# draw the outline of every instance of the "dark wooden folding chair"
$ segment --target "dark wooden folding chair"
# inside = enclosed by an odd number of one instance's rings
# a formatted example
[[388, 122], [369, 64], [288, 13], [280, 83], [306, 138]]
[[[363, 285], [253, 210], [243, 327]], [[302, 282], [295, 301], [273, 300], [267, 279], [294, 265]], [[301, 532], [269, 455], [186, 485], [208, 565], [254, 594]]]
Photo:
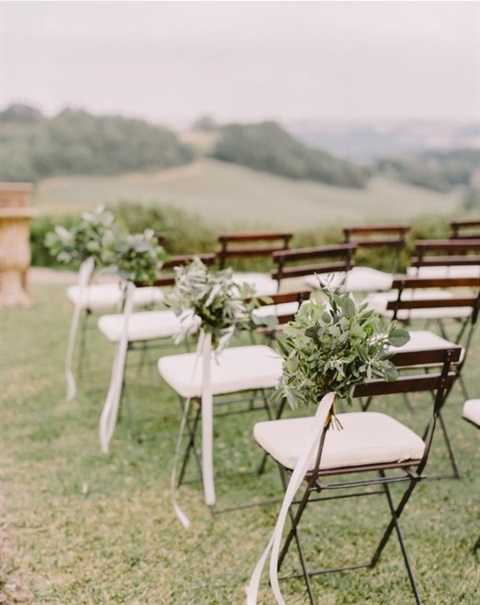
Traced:
[[273, 326], [261, 326], [252, 331], [252, 336], [260, 335], [270, 341], [274, 340], [281, 332], [286, 324], [294, 319], [295, 315], [301, 304], [309, 299], [311, 294], [311, 290], [296, 290], [287, 292], [277, 293], [269, 297], [258, 300], [260, 307], [254, 310], [253, 315], [264, 320], [272, 319]]
[[407, 275], [415, 275], [419, 277], [480, 277], [480, 238], [471, 238], [467, 239], [454, 239], [416, 240], [414, 252], [410, 261], [410, 266], [407, 270]]
[[346, 278], [348, 273], [353, 267], [353, 256], [356, 249], [356, 244], [336, 244], [330, 245], [277, 251], [272, 254], [273, 263], [275, 267], [271, 273], [272, 278], [278, 282], [279, 290], [285, 282], [286, 288], [281, 289], [290, 289], [289, 280], [296, 278], [303, 278], [302, 282], [311, 288], [319, 288], [318, 275], [322, 280], [331, 277], [332, 285], [337, 285]]
[[401, 253], [405, 248], [407, 235], [410, 230], [410, 226], [406, 225], [384, 225], [352, 226], [343, 228], [344, 241], [357, 244], [357, 253], [364, 249], [369, 250], [373, 249], [391, 255], [392, 264], [389, 268], [389, 272], [398, 272], [400, 267]]
[[[273, 408], [268, 397], [279, 380], [282, 369], [282, 360], [272, 348], [262, 343], [244, 346], [231, 346], [224, 350], [212, 366], [212, 384], [214, 421], [229, 415], [261, 412], [268, 418], [280, 418], [285, 404]], [[178, 395], [182, 410], [188, 410], [185, 418], [186, 442], [176, 483], [178, 487], [185, 483], [185, 476], [190, 459], [196, 463], [199, 478], [203, 481], [202, 466], [200, 460], [201, 456], [198, 445], [200, 424], [202, 420], [202, 406], [203, 372], [196, 353], [183, 353], [161, 357], [158, 362], [158, 369], [161, 376]], [[285, 324], [293, 318], [300, 305], [310, 297], [310, 290], [274, 294], [267, 299], [260, 300], [260, 307], [253, 312], [261, 320], [271, 316], [276, 322], [275, 327], [253, 327], [252, 331], [270, 343]], [[240, 505], [221, 508], [211, 505], [212, 513], [217, 514], [258, 504], [244, 503]], [[260, 475], [264, 472], [267, 456], [263, 456], [253, 470], [242, 471], [240, 474], [255, 472]]]
[[450, 224], [450, 238], [454, 239], [458, 238], [462, 239], [471, 238], [476, 239], [480, 239], [480, 220], [476, 219], [469, 219], [471, 220], [453, 221]]
[[[285, 496], [272, 537], [253, 574], [247, 592], [247, 605], [255, 605], [261, 570], [270, 552], [270, 583], [278, 601], [280, 592], [278, 573], [282, 568], [291, 546], [295, 544], [301, 569], [279, 579], [301, 578], [305, 581], [309, 602], [315, 605], [313, 581], [314, 576], [331, 572], [376, 567], [392, 534], [396, 533], [415, 601], [419, 605], [421, 600], [399, 521], [416, 486], [426, 477], [425, 470], [439, 414], [447, 394], [458, 376], [451, 366], [460, 360], [461, 348], [454, 345], [433, 350], [399, 351], [391, 358], [398, 368], [410, 368], [410, 374], [401, 375], [394, 383], [377, 380], [359, 385], [354, 390], [354, 397], [384, 397], [388, 395], [429, 391], [435, 393], [428, 429], [423, 438], [389, 415], [372, 412], [350, 412], [337, 415], [338, 423], [331, 423], [329, 419], [333, 398], [328, 394], [320, 403], [315, 417], [284, 419], [257, 423], [254, 428], [254, 439], [278, 464], [285, 492]], [[349, 563], [341, 567], [312, 569], [309, 562], [326, 556], [321, 553], [331, 550], [331, 544], [322, 543], [328, 523], [327, 501], [355, 497], [369, 501], [374, 494], [383, 496], [391, 517], [372, 557], [358, 564]], [[301, 523], [307, 506], [317, 503], [326, 509], [314, 517], [321, 525], [313, 529], [311, 516], [305, 530]], [[314, 536], [313, 555], [306, 549], [308, 533]], [[290, 528], [283, 540], [283, 528], [288, 517], [290, 521]], [[398, 494], [403, 484], [403, 494]], [[333, 427], [339, 424], [342, 430]]]
[[[459, 363], [455, 364], [455, 369], [464, 398], [468, 400], [468, 392], [462, 374], [477, 323], [480, 306], [480, 278], [423, 278], [403, 276], [398, 276], [393, 280], [391, 293], [373, 295], [367, 299], [371, 307], [388, 318], [399, 321], [409, 326], [418, 321], [433, 322], [437, 327], [437, 331], [423, 330], [412, 330], [409, 347], [420, 347], [433, 348], [442, 343], [452, 342], [462, 347], [462, 353]], [[439, 420], [455, 478], [461, 478], [444, 419], [440, 413]], [[459, 326], [456, 334], [451, 337], [451, 323]], [[367, 409], [370, 402], [367, 400], [363, 407]]]
[[[181, 328], [180, 320], [173, 311], [163, 308], [135, 312], [133, 306], [136, 293], [144, 288], [152, 288], [140, 283], [127, 282], [123, 287], [124, 298], [121, 312], [100, 316], [97, 323], [99, 331], [115, 346], [110, 383], [102, 413], [101, 426], [101, 439], [102, 447], [106, 452], [114, 430], [118, 410], [123, 398], [124, 400], [133, 438], [139, 439], [133, 417], [133, 407], [130, 400], [126, 372], [128, 357], [132, 352], [140, 352], [140, 359], [136, 370], [140, 371], [149, 365], [153, 368], [157, 359], [149, 361], [149, 355], [152, 350], [173, 345], [173, 338]], [[187, 264], [195, 257], [200, 258], [204, 264], [211, 266], [215, 261], [215, 253], [203, 253], [195, 255], [175, 255], [163, 264], [162, 271], [153, 285], [153, 287], [163, 289], [176, 283], [173, 268]], [[157, 374], [151, 372], [150, 378]]]
[[[88, 345], [88, 333], [94, 326], [91, 321], [106, 312], [120, 311], [123, 300], [123, 293], [120, 279], [109, 282], [98, 280], [98, 272], [95, 273], [95, 264], [93, 256], [82, 263], [79, 272], [78, 283], [67, 288], [66, 295], [69, 302], [73, 305], [74, 309], [67, 348], [66, 361], [67, 399], [73, 399], [76, 394], [77, 388], [73, 366], [74, 357], [77, 346], [77, 334], [79, 339], [75, 373], [80, 381], [86, 374], [91, 379], [94, 374], [93, 366]], [[137, 308], [149, 308], [159, 303], [163, 297], [162, 292], [156, 286], [149, 286], [135, 292], [133, 304]], [[159, 244], [163, 244], [165, 238], [164, 234], [157, 232], [155, 238]]]
[[[288, 249], [293, 234], [289, 232], [235, 232], [221, 234], [218, 238], [219, 249], [217, 255], [219, 269], [230, 267], [234, 270], [234, 279], [240, 283], [248, 283], [255, 288], [256, 295], [261, 296], [274, 294], [277, 290], [277, 284], [263, 269], [259, 270], [259, 263], [263, 264], [269, 272], [272, 253], [278, 250]], [[254, 271], [247, 270], [254, 262]]]

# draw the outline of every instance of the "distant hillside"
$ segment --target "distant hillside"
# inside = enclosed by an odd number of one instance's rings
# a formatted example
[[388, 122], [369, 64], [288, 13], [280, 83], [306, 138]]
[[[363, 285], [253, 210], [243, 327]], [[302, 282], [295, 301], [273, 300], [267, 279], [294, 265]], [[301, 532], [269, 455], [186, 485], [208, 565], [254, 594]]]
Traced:
[[465, 189], [480, 189], [477, 182], [480, 165], [480, 151], [472, 149], [459, 149], [450, 151], [429, 151], [419, 154], [406, 157], [386, 158], [377, 163], [377, 170], [385, 176], [392, 177], [409, 184], [439, 191], [446, 192], [456, 187], [461, 187]]
[[457, 149], [478, 149], [480, 145], [480, 135], [478, 122], [467, 122], [461, 123], [451, 120], [375, 120], [359, 122], [338, 121], [315, 119], [301, 119], [297, 120], [286, 120], [285, 127], [306, 144], [325, 150], [337, 156], [355, 161], [366, 162], [376, 161], [382, 158], [419, 154], [430, 149], [440, 149], [446, 151]]
[[246, 166], [259, 170], [299, 180], [311, 180], [342, 187], [364, 188], [368, 180], [368, 171], [345, 160], [339, 159], [321, 150], [309, 148], [284, 130], [276, 122], [262, 122], [264, 123], [243, 125], [237, 124], [225, 125], [218, 129], [219, 137], [211, 157]]
[[0, 113], [0, 181], [26, 181], [35, 182], [45, 177], [65, 175], [118, 174], [135, 171], [151, 171], [183, 165], [191, 162], [194, 154], [190, 147], [180, 142], [174, 133], [166, 129], [138, 119], [129, 119], [118, 116], [94, 116], [84, 111], [66, 109], [51, 119], [45, 118], [37, 109], [22, 105], [14, 105]]

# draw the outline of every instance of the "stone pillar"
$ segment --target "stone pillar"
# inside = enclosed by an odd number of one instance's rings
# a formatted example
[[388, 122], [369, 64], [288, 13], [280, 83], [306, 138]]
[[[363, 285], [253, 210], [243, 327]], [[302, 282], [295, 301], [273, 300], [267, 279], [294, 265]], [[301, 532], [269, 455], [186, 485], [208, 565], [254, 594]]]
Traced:
[[27, 183], [0, 183], [0, 307], [28, 306], [33, 303], [27, 289], [27, 275], [31, 260], [29, 235], [30, 231], [30, 221], [32, 217], [37, 215], [37, 211], [29, 207], [31, 190], [31, 185]]

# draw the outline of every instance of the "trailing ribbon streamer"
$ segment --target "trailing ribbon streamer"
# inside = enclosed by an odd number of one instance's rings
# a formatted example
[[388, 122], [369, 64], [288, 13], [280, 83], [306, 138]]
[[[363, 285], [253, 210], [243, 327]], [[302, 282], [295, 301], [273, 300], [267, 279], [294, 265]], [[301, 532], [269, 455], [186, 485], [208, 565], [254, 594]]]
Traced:
[[72, 368], [76, 337], [80, 320], [80, 317], [84, 303], [88, 292], [87, 287], [90, 281], [94, 269], [95, 261], [93, 257], [88, 257], [81, 265], [79, 270], [78, 291], [78, 296], [74, 306], [72, 321], [68, 340], [65, 364], [65, 371], [67, 387], [67, 400], [71, 401], [75, 398], [77, 390], [74, 376]]
[[135, 286], [132, 282], [127, 282], [126, 287], [124, 310], [124, 323], [122, 333], [116, 347], [115, 352], [111, 378], [108, 394], [102, 412], [99, 427], [99, 435], [101, 448], [104, 453], [108, 453], [109, 449], [109, 444], [113, 435], [117, 420], [124, 376], [124, 370], [128, 345], [128, 330], [129, 318], [133, 308], [133, 302]]
[[[189, 519], [177, 503], [176, 494], [176, 483], [177, 467], [180, 455], [181, 442], [182, 442], [188, 416], [190, 403], [190, 397], [188, 397], [185, 402], [181, 422], [175, 450], [174, 461], [171, 474], [170, 489], [172, 502], [176, 515], [186, 530], [189, 528], [191, 524]], [[204, 344], [205, 333], [201, 330], [197, 345], [196, 356], [192, 372], [191, 381], [193, 384], [198, 363]]]
[[213, 506], [216, 500], [215, 493], [213, 463], [213, 402], [211, 378], [211, 365], [212, 337], [210, 333], [206, 333], [203, 340], [202, 361], [202, 391], [201, 395], [202, 417], [202, 473], [205, 501], [208, 506]]
[[247, 598], [246, 605], [257, 605], [258, 591], [262, 572], [268, 557], [270, 555], [270, 583], [278, 605], [286, 605], [281, 593], [278, 578], [278, 559], [282, 534], [289, 509], [302, 482], [308, 469], [312, 456], [319, 445], [320, 438], [335, 398], [335, 393], [328, 393], [322, 398], [312, 422], [311, 430], [291, 476], [273, 532], [267, 546], [258, 561], [247, 586]]

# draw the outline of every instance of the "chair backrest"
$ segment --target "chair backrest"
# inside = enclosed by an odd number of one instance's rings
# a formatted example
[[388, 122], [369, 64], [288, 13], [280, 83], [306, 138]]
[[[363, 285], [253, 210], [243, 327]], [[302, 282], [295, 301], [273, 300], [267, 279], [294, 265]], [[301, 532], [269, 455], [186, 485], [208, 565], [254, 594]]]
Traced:
[[[212, 266], [216, 259], [215, 253], [199, 253], [197, 254], [176, 255], [171, 257], [163, 264], [161, 272], [153, 284], [148, 284], [157, 287], [171, 286], [175, 284], [175, 272], [172, 270], [176, 267], [184, 266], [190, 263], [195, 258], [199, 258], [205, 265]], [[135, 287], [143, 287], [147, 284], [135, 283]]]
[[476, 239], [480, 239], [480, 220], [476, 219], [470, 219], [472, 220], [454, 221], [450, 222], [450, 238], [453, 239], [459, 238], [463, 239], [467, 239], [471, 238]]
[[418, 240], [415, 243], [414, 253], [410, 262], [410, 266], [416, 268], [417, 272], [423, 267], [439, 267], [472, 266], [476, 265], [480, 266], [480, 238], [471, 238], [461, 239], [457, 238], [453, 239]]
[[287, 249], [293, 234], [289, 232], [238, 232], [234, 233], [224, 233], [219, 235], [218, 240], [219, 245], [218, 258], [219, 269], [223, 269], [231, 265], [231, 260], [235, 258], [240, 259], [246, 259], [270, 257], [273, 252], [280, 250]]
[[401, 225], [383, 224], [382, 225], [356, 226], [345, 227], [343, 230], [344, 238], [344, 242], [356, 243], [358, 251], [365, 249], [384, 249], [393, 252], [391, 271], [399, 271], [400, 256], [406, 245], [406, 237], [411, 227], [407, 225]]
[[276, 326], [273, 328], [261, 326], [254, 331], [267, 336], [273, 338], [284, 325], [293, 320], [301, 304], [309, 299], [311, 294], [311, 290], [297, 290], [283, 293], [277, 293], [267, 297], [257, 299], [261, 308], [258, 312], [258, 316], [269, 317], [271, 316], [276, 318]]
[[271, 273], [272, 278], [277, 280], [279, 284], [284, 279], [305, 276], [309, 276], [315, 274], [326, 274], [340, 272], [345, 272], [351, 269], [353, 265], [353, 256], [357, 246], [351, 243], [338, 244], [322, 246], [278, 251], [272, 254], [273, 263], [276, 267]]
[[[440, 314], [456, 319], [460, 322], [460, 328], [455, 340], [457, 344], [461, 343], [464, 349], [462, 364], [464, 364], [478, 318], [480, 307], [480, 278], [424, 278], [398, 276], [393, 280], [392, 288], [398, 291], [395, 299], [387, 302], [387, 310], [393, 311], [393, 319], [398, 319], [400, 311], [429, 310], [446, 310]], [[446, 297], [438, 297], [438, 289], [442, 290], [440, 294], [445, 290]], [[414, 292], [420, 290], [417, 296]], [[443, 333], [442, 323], [440, 327]], [[441, 334], [446, 337], [445, 333]]]
[[408, 368], [411, 372], [401, 374], [395, 381], [375, 380], [366, 382], [355, 387], [353, 397], [373, 397], [381, 395], [401, 394], [426, 391], [434, 393], [434, 401], [431, 418], [424, 439], [426, 445], [424, 455], [417, 471], [422, 472], [427, 460], [437, 419], [446, 398], [458, 376], [454, 366], [459, 363], [462, 355], [462, 350], [460, 346], [453, 345], [436, 349], [403, 351], [399, 350], [392, 356], [391, 360], [397, 368]]
[[[470, 307], [472, 311], [472, 319], [475, 323], [478, 316], [480, 288], [480, 277], [454, 277], [424, 278], [413, 276], [397, 275], [392, 281], [392, 289], [397, 291], [396, 298], [387, 302], [387, 309], [394, 312], [394, 319], [396, 319], [400, 310], [439, 308]], [[405, 294], [417, 290], [421, 290], [421, 294], [415, 296]], [[439, 290], [445, 291], [445, 297], [440, 297], [436, 295]], [[434, 293], [428, 291], [433, 289]]]

